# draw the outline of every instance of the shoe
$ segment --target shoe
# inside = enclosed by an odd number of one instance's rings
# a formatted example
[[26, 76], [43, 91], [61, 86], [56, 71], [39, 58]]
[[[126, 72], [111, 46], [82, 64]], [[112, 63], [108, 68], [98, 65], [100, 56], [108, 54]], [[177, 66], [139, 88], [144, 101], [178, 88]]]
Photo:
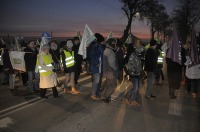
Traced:
[[74, 95], [76, 95], [80, 93], [81, 92], [79, 92], [76, 90], [72, 90], [70, 93]]
[[62, 97], [59, 96], [57, 96], [53, 98], [57, 99], [60, 99]]
[[123, 102], [128, 105], [130, 104], [128, 100], [129, 99], [124, 98]]
[[89, 96], [94, 100], [100, 99], [98, 98], [94, 95], [93, 96]]
[[130, 105], [135, 106], [140, 106], [140, 104], [138, 102], [134, 101], [133, 100], [130, 104]]
[[172, 95], [174, 96], [170, 96], [170, 99], [176, 99], [178, 97], [176, 96]]
[[155, 95], [151, 95], [150, 97], [155, 99], [157, 97]]
[[46, 96], [41, 96], [42, 99], [48, 99], [48, 97]]
[[196, 93], [192, 93], [192, 98], [196, 98]]
[[149, 100], [150, 100], [150, 97], [146, 96], [144, 97]]
[[105, 99], [104, 102], [105, 103], [109, 103], [111, 101], [109, 99]]
[[64, 88], [64, 93], [70, 93], [70, 91], [66, 88], [65, 90]]

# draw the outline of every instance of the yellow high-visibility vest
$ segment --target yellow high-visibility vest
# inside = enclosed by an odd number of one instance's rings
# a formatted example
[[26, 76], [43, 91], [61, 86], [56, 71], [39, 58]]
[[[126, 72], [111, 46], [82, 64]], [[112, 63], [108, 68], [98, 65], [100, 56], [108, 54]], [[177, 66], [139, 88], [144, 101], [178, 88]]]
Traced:
[[162, 53], [159, 49], [159, 53], [160, 53], [158, 57], [157, 64], [163, 64], [163, 58], [164, 58]]
[[[53, 67], [52, 63], [53, 63], [52, 57], [51, 54], [47, 54], [49, 55], [40, 55], [43, 59], [44, 60], [44, 64], [48, 67]], [[53, 74], [53, 71], [47, 71], [41, 67], [38, 60], [37, 60], [39, 72], [40, 72], [40, 76], [47, 76]]]
[[74, 52], [73, 50], [71, 54], [69, 51], [64, 50], [65, 58], [65, 63], [67, 68], [74, 66], [75, 62], [74, 57]]

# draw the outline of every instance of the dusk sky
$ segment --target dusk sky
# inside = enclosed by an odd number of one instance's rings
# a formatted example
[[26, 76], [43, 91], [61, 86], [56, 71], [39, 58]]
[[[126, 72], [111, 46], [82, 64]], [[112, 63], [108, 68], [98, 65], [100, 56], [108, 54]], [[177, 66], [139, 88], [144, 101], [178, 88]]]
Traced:
[[[54, 37], [72, 37], [76, 35], [77, 30], [83, 31], [85, 24], [89, 24], [88, 25], [94, 33], [98, 32], [106, 36], [111, 30], [114, 37], [120, 37], [122, 34], [127, 22], [126, 16], [124, 14], [121, 9], [121, 3], [117, 0], [0, 0], [0, 35], [4, 35], [4, 36], [8, 34], [13, 35], [36, 36], [40, 36], [44, 32], [53, 32]], [[144, 39], [150, 38], [150, 29], [149, 25], [145, 22], [139, 22], [135, 20], [132, 25], [132, 33], [138, 37]], [[178, 6], [176, 0], [163, 0], [162, 4], [163, 3], [166, 8], [168, 13], [172, 12], [172, 9]]]

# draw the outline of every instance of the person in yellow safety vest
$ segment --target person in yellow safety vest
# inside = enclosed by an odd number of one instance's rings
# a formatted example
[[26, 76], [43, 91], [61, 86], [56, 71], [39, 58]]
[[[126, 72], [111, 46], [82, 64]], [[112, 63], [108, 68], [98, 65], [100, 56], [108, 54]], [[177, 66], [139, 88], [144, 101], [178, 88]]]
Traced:
[[49, 53], [50, 47], [48, 44], [44, 44], [46, 45], [43, 45], [41, 49], [42, 49], [42, 52], [38, 55], [37, 59], [38, 69], [39, 67], [40, 79], [40, 94], [41, 98], [47, 98], [45, 99], [49, 98], [44, 94], [46, 94], [46, 90], [49, 88], [52, 88], [53, 93], [53, 97], [56, 98], [61, 98], [58, 96], [58, 92], [56, 88], [57, 84], [57, 77], [55, 73], [57, 71], [54, 68], [53, 64], [52, 66], [53, 60], [51, 54]]
[[164, 77], [163, 76], [163, 70], [162, 72], [163, 65], [164, 55], [160, 49], [157, 49], [158, 56], [157, 63], [157, 68], [156, 72], [157, 70], [156, 84], [158, 85], [162, 85], [162, 81]]
[[[64, 70], [65, 76], [64, 91], [65, 93], [78, 94], [80, 93], [76, 90], [75, 85], [74, 79], [75, 75], [75, 66], [74, 51], [72, 50], [73, 44], [72, 40], [68, 40], [66, 44], [66, 45], [65, 49], [61, 52], [61, 59], [63, 60], [61, 60]], [[70, 80], [71, 88], [72, 88], [70, 92], [68, 88], [67, 88], [69, 80]]]

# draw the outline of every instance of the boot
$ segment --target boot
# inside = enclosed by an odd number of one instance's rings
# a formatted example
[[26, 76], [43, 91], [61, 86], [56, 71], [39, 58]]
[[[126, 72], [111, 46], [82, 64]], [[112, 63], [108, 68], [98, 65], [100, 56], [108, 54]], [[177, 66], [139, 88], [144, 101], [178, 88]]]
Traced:
[[70, 93], [75, 95], [81, 93], [79, 92], [73, 87], [71, 91], [72, 92]]

